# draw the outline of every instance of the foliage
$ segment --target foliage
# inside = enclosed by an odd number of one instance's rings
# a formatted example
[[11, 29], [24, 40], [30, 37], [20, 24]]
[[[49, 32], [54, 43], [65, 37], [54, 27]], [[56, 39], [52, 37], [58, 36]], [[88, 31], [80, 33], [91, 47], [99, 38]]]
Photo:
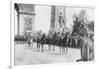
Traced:
[[88, 20], [87, 19], [87, 15], [85, 10], [81, 10], [79, 14], [77, 15], [78, 14], [73, 14], [73, 21], [74, 25], [72, 35], [78, 35], [83, 36], [87, 36], [87, 32], [86, 27], [87, 29], [87, 24]]

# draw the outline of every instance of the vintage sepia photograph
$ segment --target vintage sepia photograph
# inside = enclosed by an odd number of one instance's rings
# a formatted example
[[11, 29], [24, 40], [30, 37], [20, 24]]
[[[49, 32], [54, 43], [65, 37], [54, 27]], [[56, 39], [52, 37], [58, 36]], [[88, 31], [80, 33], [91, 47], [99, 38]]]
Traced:
[[81, 7], [69, 6], [51, 5], [32, 4], [18, 3], [14, 3], [14, 43], [14, 65], [27, 65], [42, 64], [61, 63], [70, 63], [77, 62], [75, 63], [82, 62], [89, 62], [94, 61], [94, 8], [90, 7]]

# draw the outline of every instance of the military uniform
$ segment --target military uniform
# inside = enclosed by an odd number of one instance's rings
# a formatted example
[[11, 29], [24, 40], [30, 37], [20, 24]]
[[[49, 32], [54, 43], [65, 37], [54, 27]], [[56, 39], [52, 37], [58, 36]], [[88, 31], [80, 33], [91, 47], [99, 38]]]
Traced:
[[81, 58], [85, 61], [90, 61], [94, 59], [94, 51], [93, 42], [88, 38], [84, 40], [84, 38], [82, 42], [81, 40], [81, 46], [82, 44], [81, 49]]

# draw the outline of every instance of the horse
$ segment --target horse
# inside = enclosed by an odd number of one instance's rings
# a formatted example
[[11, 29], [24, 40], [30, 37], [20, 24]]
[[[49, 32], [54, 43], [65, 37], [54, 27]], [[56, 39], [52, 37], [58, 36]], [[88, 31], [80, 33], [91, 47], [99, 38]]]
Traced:
[[41, 50], [43, 53], [43, 49], [45, 42], [45, 34], [43, 34], [40, 40], [40, 44], [42, 45], [42, 50]]

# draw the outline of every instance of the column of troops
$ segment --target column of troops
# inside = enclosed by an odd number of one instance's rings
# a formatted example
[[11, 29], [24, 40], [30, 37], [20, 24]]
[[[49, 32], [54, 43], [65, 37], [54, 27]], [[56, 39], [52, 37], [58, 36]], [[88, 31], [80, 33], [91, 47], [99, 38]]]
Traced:
[[80, 60], [84, 61], [82, 60], [87, 61], [95, 59], [94, 58], [94, 48], [93, 41], [86, 37], [85, 39], [85, 37], [75, 36], [68, 35], [67, 33], [65, 34], [60, 35], [59, 31], [58, 33], [55, 33], [51, 35], [51, 34], [46, 35], [43, 33], [44, 34], [39, 34], [39, 33], [35, 35], [37, 36], [32, 35], [34, 36], [15, 36], [15, 43], [23, 43], [23, 44], [27, 43], [28, 45], [28, 47], [34, 47], [33, 42], [37, 43], [37, 51], [39, 51], [43, 52], [45, 50], [43, 48], [45, 44], [48, 45], [48, 50], [51, 50], [51, 45], [52, 47], [53, 45], [53, 49], [52, 49], [54, 52], [56, 48], [54, 47], [57, 46], [59, 47], [60, 54], [63, 53], [65, 53], [66, 54], [68, 50], [68, 46], [70, 48], [77, 48], [81, 49], [81, 55], [82, 59], [80, 59]]

